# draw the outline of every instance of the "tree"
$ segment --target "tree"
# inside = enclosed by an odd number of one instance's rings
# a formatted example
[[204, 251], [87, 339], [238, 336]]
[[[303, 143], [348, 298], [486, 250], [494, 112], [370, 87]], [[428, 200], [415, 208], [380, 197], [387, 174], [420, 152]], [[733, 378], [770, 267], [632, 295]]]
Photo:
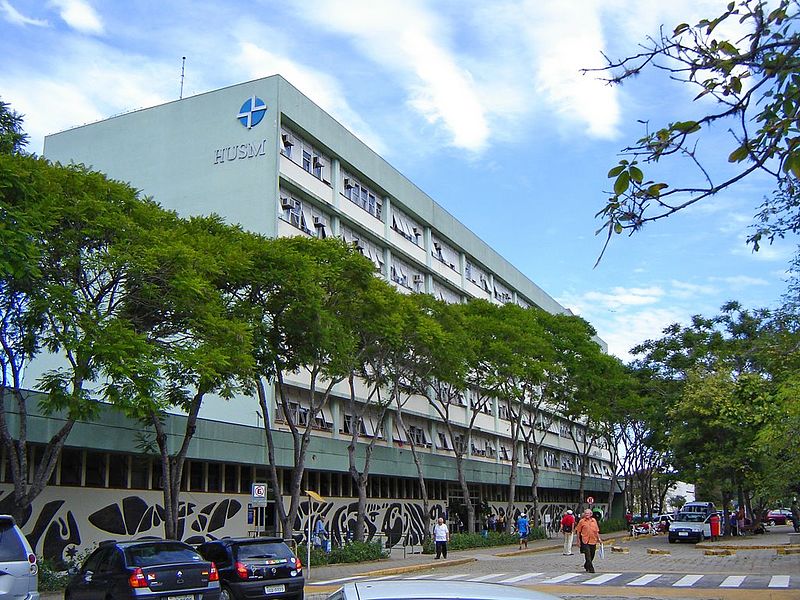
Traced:
[[[620, 60], [608, 59], [603, 71], [611, 73], [605, 80], [614, 85], [628, 81], [649, 68], [665, 72], [669, 78], [698, 89], [696, 100], [701, 115], [650, 129], [649, 123], [644, 137], [621, 152], [627, 156], [608, 172], [613, 181], [613, 192], [597, 215], [604, 222], [599, 231], [606, 231], [606, 247], [612, 235], [639, 231], [646, 223], [659, 220], [735, 185], [758, 171], [775, 179], [775, 196], [762, 207], [760, 229], [749, 239], [757, 250], [760, 239], [797, 231], [800, 226], [800, 214], [797, 193], [800, 174], [800, 138], [796, 122], [800, 101], [800, 80], [796, 77], [800, 64], [800, 33], [797, 26], [800, 16], [796, 0], [781, 0], [775, 4], [754, 0], [742, 0], [728, 3], [726, 10], [714, 18], [704, 19], [693, 25], [683, 23], [655, 38], [649, 38], [639, 53]], [[731, 134], [726, 160], [737, 167], [731, 172], [716, 173], [700, 147], [712, 127], [729, 127]], [[673, 159], [682, 160], [681, 178], [671, 183], [650, 178], [646, 171]], [[738, 38], [728, 37], [725, 29], [742, 32]]]
[[0, 100], [0, 154], [15, 154], [22, 153], [28, 142], [28, 135], [23, 132], [23, 116], [11, 109], [9, 104]]
[[[243, 384], [251, 382], [253, 364], [249, 324], [237, 315], [234, 291], [247, 270], [240, 251], [243, 232], [222, 222], [218, 216], [192, 217], [188, 220], [171, 219], [158, 231], [159, 237], [146, 252], [149, 264], [132, 278], [126, 312], [146, 338], [150, 348], [151, 366], [158, 374], [156, 388], [149, 393], [137, 395], [123, 406], [127, 414], [153, 427], [161, 462], [161, 480], [165, 512], [164, 525], [166, 539], [182, 538], [180, 497], [183, 469], [190, 444], [195, 435], [200, 409], [207, 395], [214, 394], [223, 399], [230, 399]], [[167, 427], [166, 414], [176, 409], [187, 416], [182, 434], [175, 434]]]
[[[358, 303], [374, 278], [374, 266], [352, 246], [333, 238], [322, 240], [300, 236], [265, 242], [263, 238], [254, 238], [254, 248], [249, 249], [251, 273], [238, 293], [241, 311], [247, 314], [254, 335], [253, 353], [256, 365], [253, 382], [259, 397], [269, 454], [271, 484], [279, 491], [274, 439], [265, 381], [276, 388], [279, 413], [290, 430], [293, 461], [288, 483], [290, 498], [288, 512], [280, 502], [278, 508], [284, 535], [291, 536], [299, 512], [305, 461], [315, 420], [329, 400], [335, 385], [346, 379], [352, 367], [358, 340], [352, 327], [351, 315], [358, 314]], [[308, 406], [293, 408], [285, 376], [301, 373], [308, 378]]]
[[[43, 491], [56, 465], [60, 453], [76, 421], [95, 417], [98, 399], [113, 401], [138, 389], [149, 389], [152, 375], [146, 368], [148, 353], [146, 342], [124, 314], [128, 280], [138, 257], [151, 243], [147, 233], [164, 212], [152, 202], [140, 200], [133, 189], [80, 167], [63, 167], [21, 154], [0, 154], [0, 212], [3, 216], [0, 274], [0, 333], [2, 337], [3, 409], [0, 413], [0, 434], [15, 488], [7, 508], [21, 524], [27, 522], [33, 501]], [[35, 385], [46, 394], [39, 400], [39, 409], [45, 414], [62, 413], [65, 420], [45, 445], [38, 466], [29, 474], [30, 447], [27, 428], [29, 395], [23, 391], [22, 369], [45, 351], [53, 367]], [[119, 388], [108, 381], [123, 374], [130, 384]], [[95, 393], [86, 388], [90, 382], [99, 386]], [[16, 419], [16, 432], [10, 428]]]

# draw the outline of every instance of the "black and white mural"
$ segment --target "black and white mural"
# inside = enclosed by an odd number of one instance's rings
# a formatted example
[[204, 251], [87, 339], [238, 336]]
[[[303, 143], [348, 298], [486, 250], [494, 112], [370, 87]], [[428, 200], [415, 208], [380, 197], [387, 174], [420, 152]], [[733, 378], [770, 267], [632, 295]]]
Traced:
[[[20, 525], [37, 555], [60, 564], [83, 556], [103, 540], [163, 536], [164, 511], [161, 492], [148, 491], [78, 488], [50, 486], [35, 500], [33, 508]], [[184, 492], [181, 496], [179, 531], [181, 539], [191, 544], [229, 536], [247, 536], [252, 526], [247, 523], [248, 495], [236, 495]], [[389, 547], [419, 545], [424, 538], [424, 513], [421, 500], [372, 500], [367, 503], [367, 538]], [[323, 505], [315, 504], [313, 518], [323, 520], [334, 544], [340, 544], [349, 539], [355, 526], [358, 505], [354, 498], [332, 498]], [[541, 523], [557, 523], [568, 506], [564, 504], [539, 504]], [[299, 542], [308, 527], [309, 505], [303, 501], [294, 529]], [[3, 484], [0, 488], [0, 514], [9, 514], [12, 491], [10, 486]], [[446, 507], [442, 502], [430, 502], [430, 523], [440, 516], [447, 516]], [[489, 509], [497, 514], [505, 514], [506, 503], [489, 503]], [[530, 505], [520, 505], [514, 509], [513, 520], [522, 510], [530, 513]], [[605, 515], [606, 505], [596, 505]]]

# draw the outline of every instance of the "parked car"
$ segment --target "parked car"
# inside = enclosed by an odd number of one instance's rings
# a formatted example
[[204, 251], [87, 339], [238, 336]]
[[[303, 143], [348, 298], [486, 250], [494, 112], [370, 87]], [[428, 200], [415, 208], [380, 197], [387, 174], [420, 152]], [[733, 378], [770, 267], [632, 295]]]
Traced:
[[38, 583], [38, 566], [36, 557], [24, 535], [16, 524], [14, 518], [8, 515], [0, 515], [0, 596], [5, 599], [39, 600]]
[[711, 536], [710, 525], [710, 514], [707, 515], [701, 512], [680, 512], [675, 518], [675, 520], [670, 524], [668, 538], [669, 543], [674, 543], [678, 541], [689, 541], [700, 542]]
[[75, 573], [65, 589], [64, 600], [128, 599], [157, 600], [218, 600], [220, 593], [219, 576], [214, 564], [203, 559], [195, 549], [184, 542], [148, 539], [122, 542], [112, 541], [102, 542]]
[[769, 525], [785, 525], [788, 521], [792, 521], [792, 515], [791, 510], [787, 509], [776, 509], [768, 512], [766, 516], [766, 520]]
[[381, 581], [363, 581], [346, 584], [339, 590], [328, 596], [327, 600], [457, 600], [559, 600], [559, 598], [550, 594], [507, 585], [469, 582], [418, 580], [383, 580]]
[[280, 538], [261, 537], [263, 538], [228, 538], [207, 542], [199, 546], [199, 552], [207, 560], [211, 560], [217, 565], [221, 582], [221, 600], [253, 600], [261, 598], [303, 600], [304, 578], [301, 561]]

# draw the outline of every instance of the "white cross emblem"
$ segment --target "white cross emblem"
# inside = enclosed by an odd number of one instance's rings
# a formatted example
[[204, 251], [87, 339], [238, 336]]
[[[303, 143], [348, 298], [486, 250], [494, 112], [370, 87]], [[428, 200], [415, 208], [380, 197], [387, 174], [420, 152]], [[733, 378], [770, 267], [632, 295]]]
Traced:
[[[260, 99], [253, 95], [249, 100], [245, 102], [240, 113], [238, 114], [237, 118], [249, 129], [258, 124], [266, 111], [268, 106]], [[249, 105], [249, 109], [245, 108]]]

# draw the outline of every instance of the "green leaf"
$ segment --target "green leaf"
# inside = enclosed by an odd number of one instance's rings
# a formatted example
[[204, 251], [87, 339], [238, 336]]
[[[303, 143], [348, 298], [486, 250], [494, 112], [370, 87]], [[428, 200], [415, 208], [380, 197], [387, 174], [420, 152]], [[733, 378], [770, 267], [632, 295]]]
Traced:
[[740, 162], [747, 158], [749, 154], [749, 149], [746, 143], [732, 152], [728, 157], [728, 161], [732, 163], [736, 162]]
[[630, 175], [630, 179], [637, 183], [641, 183], [643, 180], [643, 172], [637, 167], [631, 166], [629, 170]]
[[611, 178], [616, 177], [625, 169], [624, 165], [618, 165], [610, 170], [608, 173], [608, 178]]
[[621, 195], [628, 189], [629, 185], [630, 177], [628, 172], [622, 172], [617, 178], [614, 184], [614, 193], [617, 195]]
[[672, 125], [671, 129], [683, 133], [694, 133], [700, 129], [699, 123], [696, 121], [685, 121], [683, 122], [677, 122]]
[[686, 23], [682, 23], [675, 27], [675, 28], [673, 32], [673, 36], [677, 36], [686, 31], [691, 27]]
[[621, 234], [623, 231], [623, 226], [619, 223], [615, 223], [614, 228], [615, 233], [617, 234]]

